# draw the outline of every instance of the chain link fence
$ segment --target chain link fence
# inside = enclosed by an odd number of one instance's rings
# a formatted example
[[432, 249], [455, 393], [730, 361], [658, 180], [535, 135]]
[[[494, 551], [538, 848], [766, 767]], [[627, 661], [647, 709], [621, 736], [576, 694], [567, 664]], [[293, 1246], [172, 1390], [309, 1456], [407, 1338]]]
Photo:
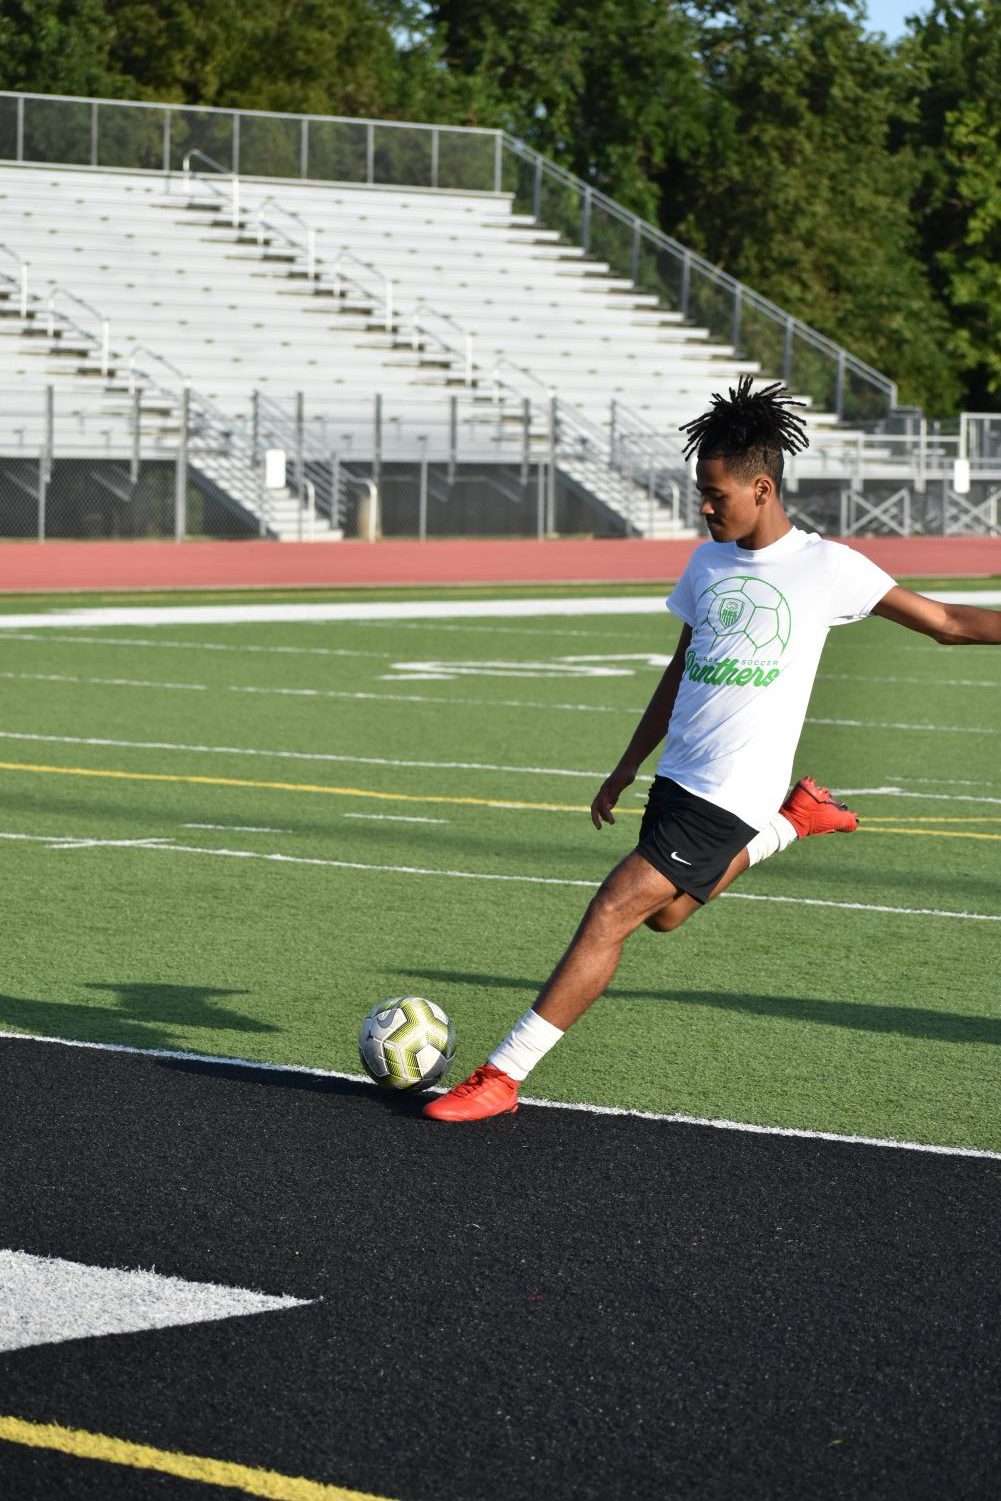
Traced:
[[[536, 404], [498, 392], [493, 399], [476, 393], [380, 394], [345, 403], [297, 395], [282, 403], [255, 393], [245, 412], [231, 416], [190, 390], [136, 383], [133, 389], [94, 384], [93, 391], [52, 386], [0, 388], [0, 536], [7, 538], [267, 538], [301, 540], [586, 536], [674, 536], [701, 533], [693, 476], [641, 433], [619, 430], [611, 439], [590, 433], [553, 398]], [[964, 435], [966, 486], [958, 485], [954, 446], [930, 448], [923, 483], [853, 481], [850, 474], [797, 482], [793, 466], [785, 492], [788, 512], [800, 523], [829, 535], [996, 535], [1001, 533], [1000, 426], [984, 422]]]

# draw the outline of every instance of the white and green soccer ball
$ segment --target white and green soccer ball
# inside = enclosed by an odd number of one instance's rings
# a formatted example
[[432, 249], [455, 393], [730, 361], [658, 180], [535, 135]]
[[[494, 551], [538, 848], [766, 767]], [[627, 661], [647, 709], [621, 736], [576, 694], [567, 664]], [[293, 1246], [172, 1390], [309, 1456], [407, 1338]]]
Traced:
[[444, 1010], [434, 1002], [419, 996], [400, 996], [378, 1002], [365, 1017], [359, 1035], [359, 1052], [362, 1066], [378, 1086], [395, 1090], [416, 1092], [427, 1088], [445, 1075], [453, 1060], [456, 1042], [454, 1027]]
[[792, 625], [789, 605], [780, 590], [764, 579], [741, 576], [733, 576], [718, 581], [708, 587], [698, 599], [696, 609], [696, 629], [705, 625], [716, 638], [716, 646], [729, 651], [747, 647], [760, 651], [773, 647], [777, 655], [788, 645]]

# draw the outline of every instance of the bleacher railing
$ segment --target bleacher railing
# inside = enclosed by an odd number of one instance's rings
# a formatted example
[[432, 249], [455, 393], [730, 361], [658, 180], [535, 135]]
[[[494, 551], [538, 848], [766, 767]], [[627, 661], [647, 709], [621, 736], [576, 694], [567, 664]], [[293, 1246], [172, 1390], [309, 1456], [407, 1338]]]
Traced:
[[419, 123], [216, 108], [0, 91], [0, 159], [174, 174], [195, 154], [209, 157], [237, 180], [240, 176], [512, 194], [516, 208], [557, 232], [692, 324], [703, 327], [766, 375], [778, 377], [818, 408], [858, 426], [879, 427], [897, 407], [897, 388], [891, 379], [676, 240], [503, 131]]

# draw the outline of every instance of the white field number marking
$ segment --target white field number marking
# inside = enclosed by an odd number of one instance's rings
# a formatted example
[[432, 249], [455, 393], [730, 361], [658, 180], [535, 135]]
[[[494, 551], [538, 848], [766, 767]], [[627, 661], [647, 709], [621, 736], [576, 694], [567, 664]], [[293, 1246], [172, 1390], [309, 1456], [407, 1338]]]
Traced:
[[390, 671], [380, 675], [383, 681], [439, 680], [447, 681], [467, 678], [589, 679], [634, 676], [637, 664], [650, 668], [666, 668], [672, 657], [660, 654], [634, 653], [630, 654], [602, 654], [566, 656], [534, 661], [504, 660], [459, 660], [455, 659], [409, 660], [394, 662]]

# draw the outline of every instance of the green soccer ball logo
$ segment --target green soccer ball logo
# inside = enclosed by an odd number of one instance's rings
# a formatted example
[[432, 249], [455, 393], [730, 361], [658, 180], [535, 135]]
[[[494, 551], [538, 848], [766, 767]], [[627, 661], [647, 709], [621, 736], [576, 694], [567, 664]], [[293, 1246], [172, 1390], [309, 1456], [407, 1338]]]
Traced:
[[697, 601], [695, 631], [705, 630], [714, 638], [712, 647], [730, 651], [751, 648], [757, 653], [774, 646], [781, 653], [788, 644], [791, 632], [791, 613], [786, 599], [776, 587], [761, 579], [734, 575], [710, 585]]

